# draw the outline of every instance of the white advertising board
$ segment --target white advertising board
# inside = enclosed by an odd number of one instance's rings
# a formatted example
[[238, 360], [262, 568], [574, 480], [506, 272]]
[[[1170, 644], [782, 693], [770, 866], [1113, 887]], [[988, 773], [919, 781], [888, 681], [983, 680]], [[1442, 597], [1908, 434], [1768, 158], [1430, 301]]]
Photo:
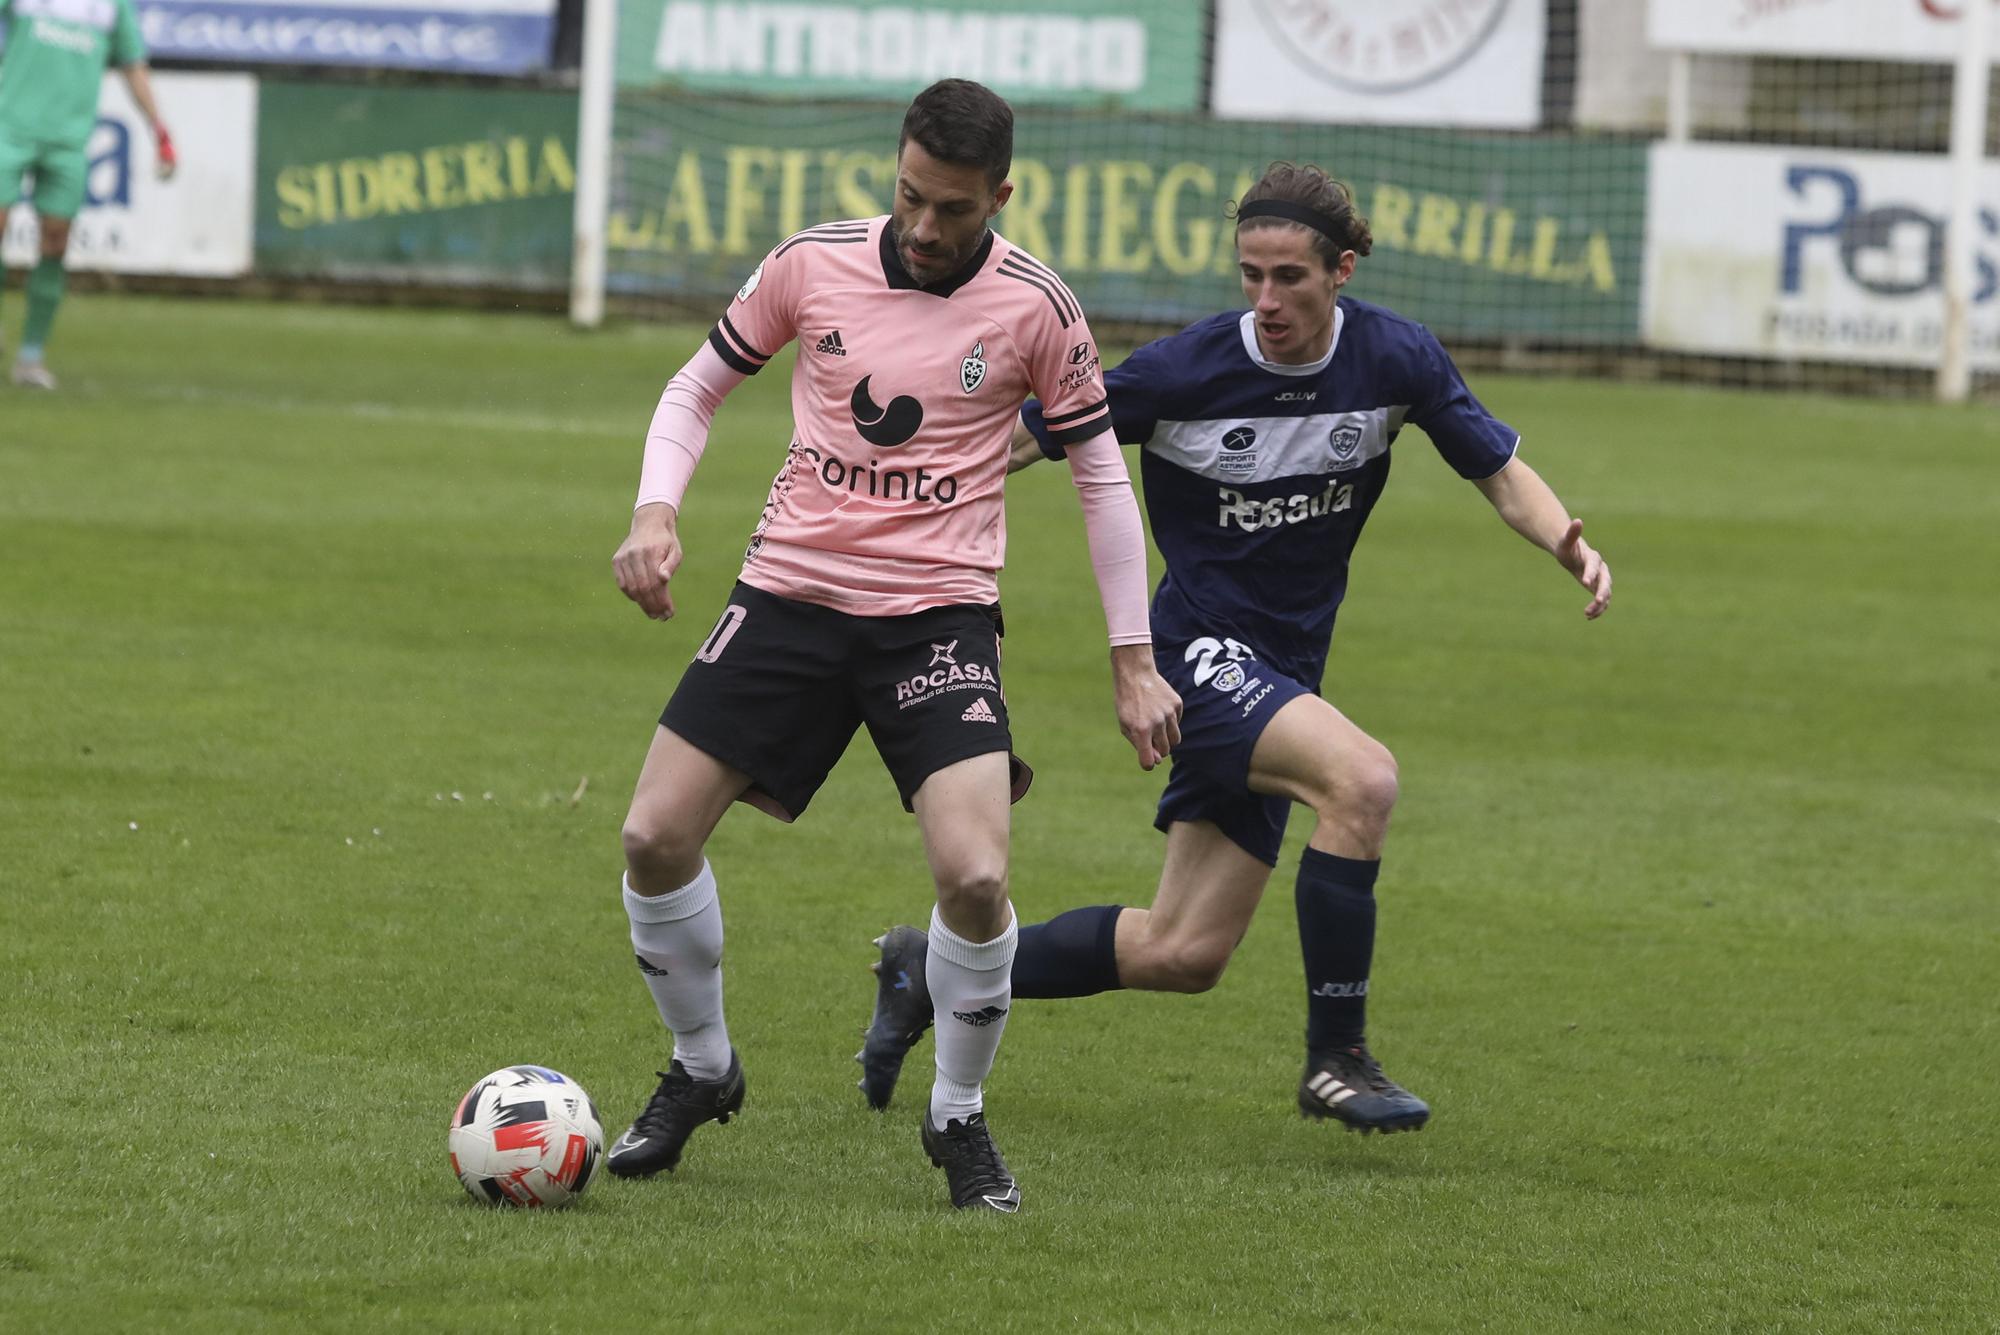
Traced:
[[1211, 105], [1220, 117], [1304, 121], [1525, 128], [1539, 123], [1546, 6], [1539, 0], [1408, 0], [1390, 5], [1377, 0], [1218, 0]]
[[[1963, 7], [1975, 0], [1648, 0], [1648, 38], [1657, 48], [1722, 53], [1847, 57], [1862, 59], [1952, 63], [1960, 49]], [[1996, 50], [2000, 50], [2000, 23], [1995, 24]]]
[[[66, 265], [72, 270], [221, 277], [246, 275], [252, 267], [257, 88], [254, 76], [153, 73], [154, 92], [179, 154], [179, 171], [170, 182], [156, 179], [154, 140], [118, 74], [106, 75], [97, 124], [89, 142], [86, 205], [73, 224]], [[18, 267], [35, 262], [37, 227], [26, 195], [7, 220], [2, 252], [8, 265]]]
[[[1779, 147], [1658, 143], [1650, 150], [1645, 278], [1642, 293], [1642, 328], [1648, 345], [1676, 350], [1892, 365], [1936, 366], [1942, 351], [1945, 222], [1950, 190], [1950, 164], [1940, 156], [1837, 152]], [[2000, 166], [1991, 166], [1980, 177], [1971, 327], [1972, 365], [2000, 370]]]

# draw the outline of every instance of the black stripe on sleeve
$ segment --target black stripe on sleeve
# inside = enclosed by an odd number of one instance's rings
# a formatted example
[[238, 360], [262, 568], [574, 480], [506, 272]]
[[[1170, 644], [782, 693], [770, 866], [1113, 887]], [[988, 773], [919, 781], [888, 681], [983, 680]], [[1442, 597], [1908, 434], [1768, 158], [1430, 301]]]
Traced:
[[1107, 411], [1094, 420], [1083, 422], [1049, 431], [1049, 439], [1052, 444], [1065, 447], [1081, 443], [1112, 430], [1112, 418]]
[[1008, 258], [1024, 266], [1031, 271], [1040, 275], [1051, 283], [1060, 297], [1067, 303], [1071, 311], [1071, 320], [1081, 315], [1081, 308], [1067, 286], [1054, 271], [1018, 249], [1010, 252]]
[[1046, 425], [1053, 427], [1064, 426], [1102, 411], [1108, 406], [1107, 398], [1101, 398], [1095, 402], [1079, 410], [1057, 415], [1046, 415], [1044, 419]]
[[754, 347], [733, 324], [725, 311], [720, 318], [719, 324], [724, 333], [734, 342], [745, 357], [761, 365], [770, 360], [771, 354], [764, 353]]
[[777, 258], [796, 246], [809, 242], [828, 244], [852, 244], [866, 241], [868, 223], [854, 224], [858, 230], [848, 231], [832, 227], [811, 230], [797, 234], [780, 245], [772, 254], [772, 258]]
[[723, 335], [720, 326], [712, 327], [708, 336], [708, 341], [725, 363], [732, 369], [746, 376], [754, 375], [761, 369], [761, 365], [751, 362], [744, 358], [733, 349]]
[[1012, 256], [1007, 260], [1003, 260], [996, 270], [1000, 274], [1025, 283], [1042, 291], [1057, 315], [1062, 327], [1067, 329], [1073, 321], [1052, 287], [1045, 281], [1025, 270], [1018, 270], [1010, 267]]

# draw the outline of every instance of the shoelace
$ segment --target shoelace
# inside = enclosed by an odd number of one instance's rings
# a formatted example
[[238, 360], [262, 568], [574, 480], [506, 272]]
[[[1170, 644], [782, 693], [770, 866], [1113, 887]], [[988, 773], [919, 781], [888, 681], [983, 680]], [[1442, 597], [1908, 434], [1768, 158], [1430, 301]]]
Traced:
[[1365, 1083], [1371, 1090], [1382, 1091], [1392, 1086], [1379, 1062], [1363, 1049], [1343, 1048], [1335, 1051], [1334, 1056], [1344, 1066], [1359, 1077], [1359, 1083]]
[[978, 1174], [971, 1186], [1001, 1185], [1008, 1180], [997, 1147], [982, 1125], [969, 1122], [947, 1123], [945, 1139], [956, 1141], [964, 1147], [966, 1157]]
[[668, 1129], [676, 1113], [684, 1106], [685, 1095], [692, 1092], [693, 1079], [679, 1072], [656, 1072], [662, 1082], [643, 1111], [635, 1120], [635, 1126], [648, 1135], [656, 1134]]

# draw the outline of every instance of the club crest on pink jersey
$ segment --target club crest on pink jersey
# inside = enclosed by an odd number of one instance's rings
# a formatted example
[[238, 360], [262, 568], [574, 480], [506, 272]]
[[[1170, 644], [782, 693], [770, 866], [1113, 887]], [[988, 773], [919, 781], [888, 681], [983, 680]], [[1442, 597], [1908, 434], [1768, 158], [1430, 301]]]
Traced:
[[961, 362], [961, 381], [964, 392], [969, 395], [975, 391], [983, 382], [987, 372], [987, 364], [984, 358], [983, 341], [976, 342], [970, 353]]

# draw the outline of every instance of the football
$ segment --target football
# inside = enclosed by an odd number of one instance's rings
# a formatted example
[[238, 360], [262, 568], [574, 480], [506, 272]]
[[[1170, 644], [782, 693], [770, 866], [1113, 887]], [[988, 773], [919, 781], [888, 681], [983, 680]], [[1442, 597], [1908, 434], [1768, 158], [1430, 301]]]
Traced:
[[603, 1152], [603, 1134], [597, 1110], [586, 1092], [570, 1078], [542, 1066], [518, 1065], [496, 1070], [471, 1086], [453, 1114], [448, 1140], [451, 1166], [468, 1193], [483, 1204], [550, 1209], [568, 1204], [584, 1192]]

